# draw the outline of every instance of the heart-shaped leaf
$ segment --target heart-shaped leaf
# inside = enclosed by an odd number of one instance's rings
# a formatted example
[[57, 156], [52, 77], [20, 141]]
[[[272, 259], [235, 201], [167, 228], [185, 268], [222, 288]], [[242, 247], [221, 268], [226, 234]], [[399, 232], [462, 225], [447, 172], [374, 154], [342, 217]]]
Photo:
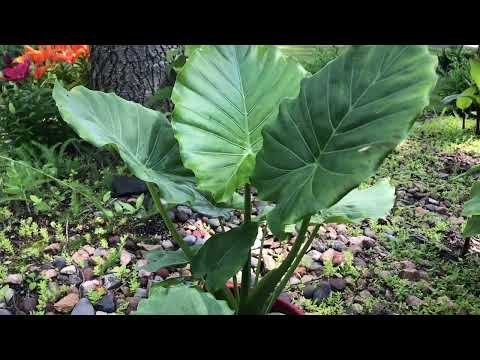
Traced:
[[228, 202], [236, 188], [242, 186], [248, 182], [254, 168], [256, 155], [262, 146], [261, 131], [264, 125], [276, 118], [280, 101], [298, 94], [300, 81], [308, 73], [292, 59], [282, 55], [278, 48], [267, 46], [240, 46], [232, 45], [216, 46], [204, 45], [194, 51], [178, 76], [172, 94], [172, 100], [175, 104], [172, 122], [184, 164], [195, 173], [198, 183], [199, 189], [212, 193], [216, 202]]
[[375, 172], [382, 161], [407, 135], [416, 117], [427, 104], [437, 78], [435, 71], [437, 59], [429, 53], [427, 46], [352, 46], [342, 55], [327, 65], [318, 73], [302, 81], [300, 93], [296, 99], [282, 102], [277, 120], [265, 126], [263, 131], [264, 145], [258, 155], [253, 181], [258, 190], [260, 198], [277, 202], [277, 206], [268, 216], [269, 226], [278, 237], [284, 238], [284, 225], [295, 223], [305, 216], [312, 215], [333, 205], [346, 194]]
[[468, 216], [479, 215], [480, 215], [480, 181], [474, 184], [471, 191], [471, 199], [466, 202], [465, 201], [464, 207], [463, 214]]
[[474, 236], [480, 234], [480, 182], [476, 182], [473, 186], [471, 192], [471, 199], [464, 204], [464, 209], [463, 214], [469, 216], [470, 216], [463, 231], [463, 236], [467, 237]]
[[469, 96], [473, 96], [477, 92], [477, 88], [475, 87], [470, 87], [465, 90], [459, 95], [457, 96], [456, 101], [456, 105], [459, 109], [464, 110], [465, 110], [470, 107], [473, 101], [473, 99]]
[[386, 217], [394, 206], [395, 196], [395, 187], [390, 184], [388, 179], [382, 179], [372, 186], [365, 189], [355, 189], [350, 192], [336, 204], [331, 207], [312, 217], [311, 222], [314, 223], [355, 223], [357, 224], [366, 219], [377, 219]]
[[208, 195], [202, 194], [198, 192], [193, 204], [192, 205], [192, 209], [202, 214], [206, 215], [210, 217], [222, 217], [226, 219], [230, 219], [231, 213], [234, 209], [242, 209], [244, 205], [244, 199], [238, 193], [234, 193], [232, 199], [230, 203], [214, 204], [212, 197]]
[[258, 223], [254, 222], [247, 222], [238, 227], [223, 233], [219, 233], [212, 237], [205, 243], [192, 260], [192, 271], [195, 277], [203, 278], [209, 289], [214, 291], [223, 288], [228, 279], [237, 273], [247, 261], [248, 257], [249, 251], [254, 243], [258, 232]]
[[177, 286], [168, 288], [160, 287], [156, 287], [152, 288], [148, 299], [141, 300], [136, 311], [131, 314], [135, 315], [232, 315], [234, 312], [225, 301], [216, 299], [209, 293], [202, 292], [195, 288], [183, 286]]
[[194, 191], [195, 181], [192, 173], [183, 167], [179, 154], [178, 145], [173, 135], [173, 131], [168, 121], [162, 113], [146, 108], [136, 103], [125, 100], [114, 94], [90, 90], [82, 86], [75, 87], [71, 91], [67, 91], [57, 83], [53, 91], [53, 95], [63, 119], [74, 128], [80, 137], [98, 147], [109, 145], [115, 145], [121, 157], [139, 179], [157, 184], [160, 190], [161, 196], [167, 203], [185, 203], [192, 202], [195, 196]]
[[[145, 257], [150, 262], [141, 269], [149, 272], [153, 272], [157, 271], [162, 268], [178, 265], [182, 265], [186, 264], [190, 262], [188, 258], [185, 254], [182, 249], [177, 249], [179, 250], [173, 251], [155, 250], [147, 252]], [[191, 248], [194, 252], [198, 251], [199, 247], [192, 246]]]

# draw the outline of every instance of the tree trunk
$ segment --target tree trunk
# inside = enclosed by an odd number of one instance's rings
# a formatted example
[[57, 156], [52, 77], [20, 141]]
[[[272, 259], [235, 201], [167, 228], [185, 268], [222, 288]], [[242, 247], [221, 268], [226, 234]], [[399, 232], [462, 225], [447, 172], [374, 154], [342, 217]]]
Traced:
[[90, 84], [93, 89], [108, 92], [113, 92], [125, 99], [145, 105], [148, 99], [160, 88], [173, 84], [174, 78], [166, 71], [167, 61], [167, 50], [178, 47], [178, 45], [93, 45], [91, 53], [91, 65]]

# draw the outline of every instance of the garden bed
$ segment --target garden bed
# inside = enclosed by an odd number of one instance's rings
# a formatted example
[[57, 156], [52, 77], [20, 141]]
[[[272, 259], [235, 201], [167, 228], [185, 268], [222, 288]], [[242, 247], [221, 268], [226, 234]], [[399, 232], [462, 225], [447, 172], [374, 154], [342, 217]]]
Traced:
[[[379, 178], [390, 177], [396, 188], [396, 203], [391, 215], [383, 221], [366, 221], [360, 226], [326, 225], [321, 228], [318, 237], [289, 282], [289, 286], [280, 297], [301, 307], [308, 314], [480, 314], [478, 244], [474, 238], [471, 252], [463, 259], [458, 256], [463, 245], [461, 227], [465, 220], [461, 215], [463, 204], [468, 198], [473, 179], [451, 179], [480, 161], [480, 141], [473, 133], [472, 126], [463, 132], [459, 118], [434, 118], [424, 123], [417, 123], [411, 135], [384, 163], [377, 174]], [[172, 250], [177, 249], [158, 216], [145, 217], [148, 198], [139, 204], [137, 195], [117, 199], [127, 205], [112, 219], [107, 219], [96, 209], [84, 203], [76, 216], [63, 217], [72, 204], [59, 200], [50, 204], [51, 211], [43, 212], [18, 206], [4, 206], [0, 218], [4, 238], [0, 240], [2, 263], [0, 267], [0, 313], [5, 314], [129, 314], [148, 293], [150, 287], [157, 282], [180, 276], [187, 277], [191, 275], [189, 266], [163, 269], [150, 273], [141, 269], [147, 262], [144, 258], [147, 251], [158, 249]], [[178, 207], [169, 214], [190, 244], [200, 244], [222, 229], [218, 218], [208, 218], [185, 207]], [[292, 244], [276, 242], [270, 234], [266, 238], [262, 261], [262, 273], [272, 270], [287, 254]], [[116, 199], [108, 199], [109, 181], [99, 181], [98, 168], [86, 183], [90, 191], [112, 208]], [[225, 224], [225, 230], [237, 227], [243, 220], [241, 213], [235, 213]], [[253, 197], [253, 215], [258, 214], [264, 204]], [[126, 170], [112, 166], [103, 170], [103, 174], [117, 174]], [[252, 267], [258, 263], [258, 240], [252, 251]], [[38, 198], [48, 198], [49, 194], [37, 193]]]

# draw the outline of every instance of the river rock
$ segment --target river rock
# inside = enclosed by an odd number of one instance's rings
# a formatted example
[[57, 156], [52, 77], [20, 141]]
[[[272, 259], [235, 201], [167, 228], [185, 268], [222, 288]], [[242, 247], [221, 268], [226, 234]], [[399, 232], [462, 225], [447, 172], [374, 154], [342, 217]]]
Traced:
[[70, 312], [75, 306], [79, 301], [79, 297], [78, 294], [71, 293], [66, 296], [53, 305], [55, 306], [54, 307], [57, 312], [66, 313]]
[[71, 315], [81, 315], [90, 316], [95, 315], [95, 310], [93, 306], [87, 298], [82, 298], [75, 306], [71, 313]]

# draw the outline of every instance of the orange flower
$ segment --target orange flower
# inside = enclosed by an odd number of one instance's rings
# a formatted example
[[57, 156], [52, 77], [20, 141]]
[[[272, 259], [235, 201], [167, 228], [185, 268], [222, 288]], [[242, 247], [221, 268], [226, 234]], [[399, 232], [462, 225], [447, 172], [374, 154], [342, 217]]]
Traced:
[[46, 71], [50, 68], [50, 65], [45, 65], [41, 66], [38, 66], [35, 70], [34, 74], [34, 78], [38, 80], [38, 79], [42, 78], [42, 77]]
[[30, 46], [25, 46], [24, 56], [28, 57], [30, 59], [36, 64], [37, 68], [36, 72], [39, 78], [44, 74], [47, 69], [42, 66], [48, 65], [50, 66], [58, 62], [66, 62], [71, 64], [81, 57], [88, 57], [90, 54], [90, 49], [89, 45], [39, 45], [38, 50], [34, 49]]

